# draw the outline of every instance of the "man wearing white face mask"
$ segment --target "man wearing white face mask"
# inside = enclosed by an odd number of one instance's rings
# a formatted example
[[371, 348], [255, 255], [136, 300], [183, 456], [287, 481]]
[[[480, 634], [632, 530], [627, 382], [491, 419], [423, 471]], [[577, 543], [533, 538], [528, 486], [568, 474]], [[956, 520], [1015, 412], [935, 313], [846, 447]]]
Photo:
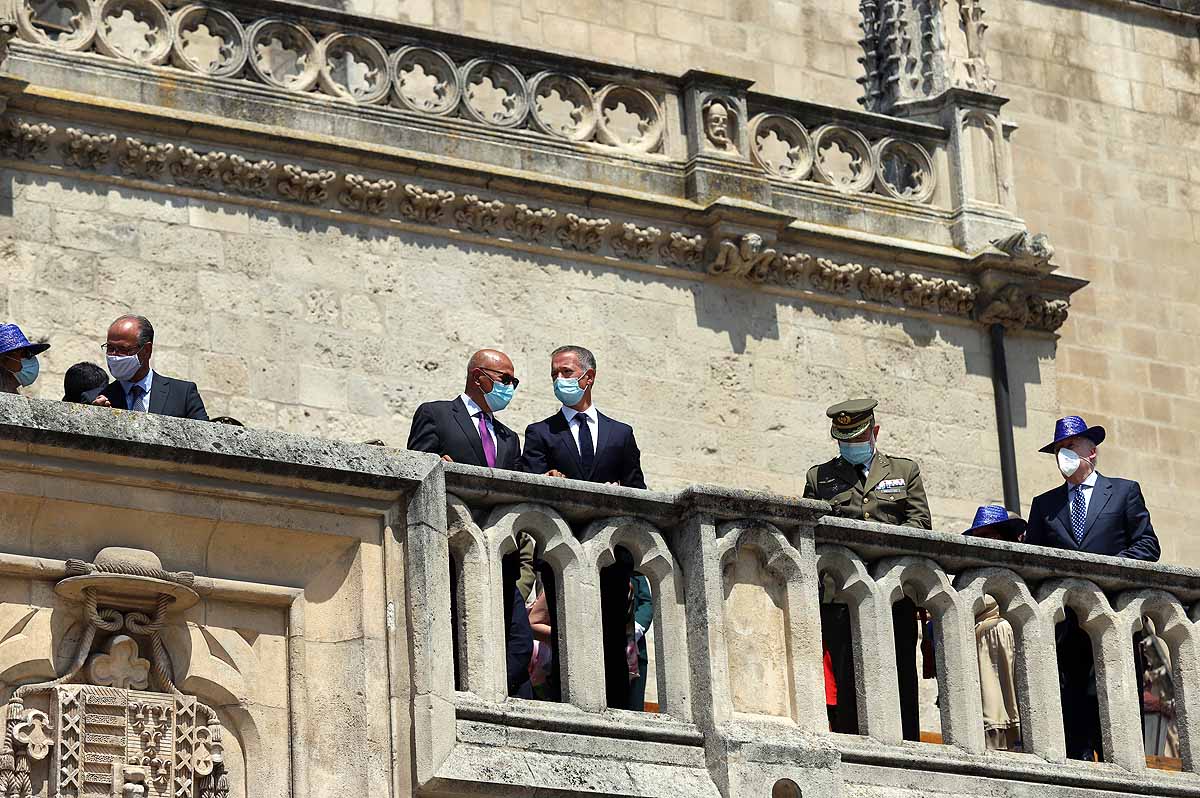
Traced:
[[150, 364], [154, 343], [154, 329], [147, 318], [128, 315], [117, 318], [109, 327], [106, 342], [100, 346], [106, 354], [108, 371], [115, 378], [101, 393], [92, 404], [114, 408], [203, 421], [209, 420], [197, 387], [194, 383], [167, 377], [152, 371]]
[[[930, 529], [931, 519], [919, 467], [914, 460], [884, 454], [877, 449], [880, 428], [874, 417], [877, 400], [865, 398], [852, 400], [832, 406], [826, 412], [831, 421], [831, 437], [838, 442], [839, 456], [809, 469], [803, 497], [828, 501], [837, 515], [853, 519]], [[836, 686], [836, 704], [828, 704], [833, 691], [826, 693], [832, 732], [858, 733], [853, 663], [850, 654], [850, 620], [846, 605], [825, 600], [821, 608], [823, 641], [830, 660], [825, 678]], [[893, 605], [893, 620], [904, 739], [915, 741], [920, 739], [918, 675], [916, 664], [918, 609], [914, 602], [904, 597]]]
[[[1156, 562], [1160, 555], [1160, 547], [1138, 482], [1103, 476], [1097, 470], [1098, 445], [1107, 437], [1103, 426], [1088, 426], [1080, 416], [1070, 416], [1057, 420], [1054, 440], [1039, 451], [1054, 454], [1064, 483], [1032, 500], [1025, 542], [1029, 544]], [[1057, 625], [1056, 634], [1067, 758], [1088, 761], [1103, 757], [1101, 732], [1091, 639], [1079, 626], [1075, 613], [1067, 607], [1065, 620]], [[1135, 673], [1142, 674], [1141, 646], [1135, 646]], [[1131, 685], [1141, 700], [1142, 694], [1139, 685]]]

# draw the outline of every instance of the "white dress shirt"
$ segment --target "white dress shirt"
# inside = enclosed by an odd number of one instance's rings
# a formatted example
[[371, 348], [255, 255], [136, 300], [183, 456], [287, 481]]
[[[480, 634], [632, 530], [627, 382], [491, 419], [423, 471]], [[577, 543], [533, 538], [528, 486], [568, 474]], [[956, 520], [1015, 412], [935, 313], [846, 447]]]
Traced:
[[567, 421], [575, 443], [577, 451], [579, 451], [579, 423], [588, 423], [593, 445], [593, 454], [595, 454], [598, 443], [598, 411], [594, 404], [586, 411], [581, 412], [566, 406], [561, 407], [561, 411]]
[[[144, 378], [136, 382], [124, 381], [119, 381], [126, 396], [126, 403], [127, 409], [148, 412], [149, 408], [153, 377], [153, 371], [152, 369], [147, 371], [147, 373]], [[145, 391], [139, 402], [140, 407], [134, 408], [133, 405], [132, 387], [136, 385], [140, 386]]]
[[1094, 469], [1090, 475], [1081, 483], [1075, 486], [1068, 486], [1069, 496], [1069, 502], [1073, 507], [1074, 492], [1081, 491], [1084, 499], [1085, 519], [1087, 516], [1087, 512], [1090, 507], [1090, 503], [1098, 475]]
[[462, 401], [473, 420], [472, 426], [478, 437], [478, 419], [481, 413], [485, 420], [485, 425], [488, 432], [491, 435], [494, 446], [497, 442], [492, 415], [484, 410], [470, 397], [464, 393], [458, 398]]

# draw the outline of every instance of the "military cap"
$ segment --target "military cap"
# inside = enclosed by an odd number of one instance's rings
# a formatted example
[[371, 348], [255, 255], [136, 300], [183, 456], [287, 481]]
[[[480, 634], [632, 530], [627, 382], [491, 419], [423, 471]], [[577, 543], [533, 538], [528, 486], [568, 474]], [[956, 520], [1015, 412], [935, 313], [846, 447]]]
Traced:
[[849, 440], [860, 435], [874, 424], [874, 409], [879, 405], [875, 399], [863, 398], [848, 401], [832, 406], [826, 412], [828, 417], [832, 420], [831, 433], [832, 437], [838, 440]]

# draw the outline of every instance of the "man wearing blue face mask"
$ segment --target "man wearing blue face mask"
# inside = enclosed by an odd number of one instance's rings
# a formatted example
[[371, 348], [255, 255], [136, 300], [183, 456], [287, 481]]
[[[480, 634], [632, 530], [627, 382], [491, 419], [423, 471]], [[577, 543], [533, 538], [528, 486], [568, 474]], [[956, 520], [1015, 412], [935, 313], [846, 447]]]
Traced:
[[[860, 520], [931, 529], [931, 518], [919, 468], [913, 460], [887, 455], [876, 450], [880, 428], [875, 421], [876, 400], [867, 398], [838, 403], [826, 411], [831, 421], [831, 436], [838, 442], [839, 456], [809, 469], [803, 497], [828, 501], [839, 516]], [[853, 681], [854, 668], [850, 653], [850, 629], [848, 609], [844, 604], [824, 602], [822, 606], [822, 625], [825, 647], [829, 653], [838, 702], [829, 712], [833, 732], [857, 733], [857, 711]], [[903, 735], [906, 740], [919, 740], [920, 732], [916, 653], [918, 608], [909, 598], [902, 598], [893, 605], [893, 612]]]
[[154, 329], [149, 320], [142, 316], [126, 315], [118, 318], [109, 326], [106, 342], [100, 345], [106, 356], [108, 370], [114, 379], [93, 402], [93, 404], [124, 410], [197, 420], [209, 421], [201, 396], [195, 383], [168, 377], [152, 370], [150, 364], [154, 346]]
[[16, 324], [1, 324], [0, 329], [0, 393], [19, 393], [19, 388], [31, 386], [40, 373], [40, 364], [37, 356], [51, 347], [44, 343], [37, 344], [31, 343]]

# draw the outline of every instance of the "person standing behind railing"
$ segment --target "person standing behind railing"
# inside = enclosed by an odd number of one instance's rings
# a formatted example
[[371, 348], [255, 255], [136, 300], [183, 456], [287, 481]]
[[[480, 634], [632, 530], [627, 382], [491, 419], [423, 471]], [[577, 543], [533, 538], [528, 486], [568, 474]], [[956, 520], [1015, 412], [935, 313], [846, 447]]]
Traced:
[[[865, 398], [837, 404], [825, 411], [831, 420], [831, 437], [838, 442], [839, 456], [809, 469], [803, 497], [828, 501], [839, 516], [869, 521], [931, 529], [931, 518], [919, 467], [913, 460], [887, 455], [876, 450], [880, 428], [875, 421], [876, 400]], [[848, 610], [843, 604], [822, 604], [823, 639], [830, 655], [834, 688], [827, 695], [836, 694], [839, 703], [831, 715], [834, 732], [857, 733], [857, 724], [853, 666], [850, 651], [850, 627]], [[916, 665], [918, 607], [906, 596], [892, 605], [903, 734], [905, 740], [920, 740], [918, 677]]]
[[[983, 608], [975, 616], [975, 630], [986, 746], [994, 750], [1019, 750], [1021, 745], [1021, 729], [1014, 669], [1016, 644], [1012, 626], [1002, 617], [997, 601], [985, 594]], [[1018, 543], [1023, 538], [1027, 523], [1018, 516], [1011, 515], [1003, 506], [990, 505], [978, 507], [971, 528], [965, 531], [964, 535]]]
[[30, 342], [16, 324], [1, 324], [0, 329], [0, 393], [19, 394], [19, 388], [31, 386], [40, 373], [40, 364], [37, 356], [49, 348], [50, 344]]
[[[1029, 544], [1146, 561], [1158, 561], [1161, 549], [1139, 484], [1133, 481], [1102, 476], [1097, 469], [1098, 447], [1107, 436], [1102, 426], [1088, 426], [1080, 416], [1069, 416], [1057, 420], [1053, 441], [1038, 451], [1054, 454], [1064, 483], [1034, 498], [1031, 506], [1025, 542]], [[1103, 757], [1092, 647], [1088, 634], [1080, 628], [1074, 612], [1067, 608], [1065, 620], [1057, 626], [1059, 670], [1067, 753], [1068, 758], [1086, 760]], [[1135, 646], [1135, 672], [1140, 676], [1143, 671], [1140, 646]], [[1140, 685], [1134, 685], [1141, 700]]]

